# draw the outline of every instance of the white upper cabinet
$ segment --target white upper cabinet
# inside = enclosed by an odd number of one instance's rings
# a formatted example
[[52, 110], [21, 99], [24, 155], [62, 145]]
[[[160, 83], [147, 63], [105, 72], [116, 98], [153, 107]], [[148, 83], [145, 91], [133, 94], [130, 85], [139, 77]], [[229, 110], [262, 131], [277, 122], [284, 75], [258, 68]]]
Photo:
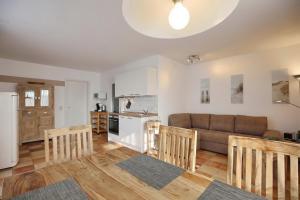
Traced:
[[157, 95], [157, 86], [158, 88], [157, 80], [158, 82], [157, 74], [157, 70], [154, 68], [145, 68], [141, 69], [125, 72], [117, 75], [115, 78], [116, 95], [117, 97], [124, 96], [134, 96], [153, 95]]

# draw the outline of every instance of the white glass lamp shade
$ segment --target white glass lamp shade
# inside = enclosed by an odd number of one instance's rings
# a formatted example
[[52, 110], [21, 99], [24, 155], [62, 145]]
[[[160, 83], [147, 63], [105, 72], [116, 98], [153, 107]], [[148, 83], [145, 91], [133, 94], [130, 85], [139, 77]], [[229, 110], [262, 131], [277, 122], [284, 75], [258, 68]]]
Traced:
[[122, 9], [123, 16], [128, 25], [136, 31], [147, 36], [158, 38], [169, 39], [182, 38], [198, 34], [211, 28], [217, 25], [226, 19], [235, 9], [238, 6], [239, 0], [190, 0], [178, 1], [174, 4], [172, 0], [123, 0]]
[[189, 23], [190, 19], [190, 15], [188, 9], [183, 6], [182, 2], [176, 2], [174, 6], [170, 12], [169, 17], [169, 23], [172, 28], [176, 30], [180, 30], [185, 28]]

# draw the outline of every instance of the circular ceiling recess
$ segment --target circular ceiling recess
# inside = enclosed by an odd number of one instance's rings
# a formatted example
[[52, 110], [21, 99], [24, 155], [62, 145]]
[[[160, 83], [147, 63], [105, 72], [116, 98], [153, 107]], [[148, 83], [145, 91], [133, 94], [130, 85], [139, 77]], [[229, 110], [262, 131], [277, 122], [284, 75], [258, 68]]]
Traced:
[[168, 39], [183, 38], [197, 34], [207, 30], [217, 25], [223, 21], [234, 11], [238, 4], [239, 0], [183, 0], [182, 3], [184, 7], [188, 10], [190, 17], [188, 25], [184, 29], [178, 30], [172, 28], [169, 23], [169, 17], [170, 11], [174, 8], [174, 4], [173, 0], [123, 0], [122, 10], [124, 18], [131, 27], [138, 32], [150, 37]]

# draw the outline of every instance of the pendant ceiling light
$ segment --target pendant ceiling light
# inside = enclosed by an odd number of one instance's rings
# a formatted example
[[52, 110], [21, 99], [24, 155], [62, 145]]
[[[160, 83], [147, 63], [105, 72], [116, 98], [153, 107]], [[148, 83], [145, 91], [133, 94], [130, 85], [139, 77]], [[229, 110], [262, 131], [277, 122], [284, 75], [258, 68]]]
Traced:
[[188, 37], [205, 31], [217, 25], [226, 19], [235, 9], [238, 5], [239, 0], [225, 0], [227, 1], [219, 0], [123, 0], [122, 9], [124, 18], [129, 25], [131, 27], [138, 32], [151, 37], [168, 39]]
[[190, 20], [190, 15], [188, 10], [184, 6], [182, 0], [173, 0], [174, 4], [174, 6], [170, 12], [169, 15], [169, 23], [172, 28], [176, 30], [180, 30], [185, 28], [188, 24]]

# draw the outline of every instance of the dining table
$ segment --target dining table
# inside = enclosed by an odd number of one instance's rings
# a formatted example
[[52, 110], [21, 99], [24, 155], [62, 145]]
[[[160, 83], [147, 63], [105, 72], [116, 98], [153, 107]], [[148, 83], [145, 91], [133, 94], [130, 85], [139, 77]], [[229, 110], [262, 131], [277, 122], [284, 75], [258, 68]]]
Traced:
[[49, 165], [43, 168], [26, 173], [5, 178], [3, 185], [3, 190], [2, 199], [9, 199], [33, 190], [44, 187], [71, 178], [77, 182], [83, 192], [85, 192], [89, 199], [111, 199], [115, 200], [122, 199], [147, 199], [151, 200], [156, 199], [197, 199], [213, 181], [213, 179], [200, 174], [185, 171], [171, 182], [161, 189], [156, 189], [150, 186], [145, 183], [121, 168], [117, 166], [117, 163], [141, 154], [125, 147], [120, 148], [104, 152], [100, 152], [73, 160], [66, 161], [61, 163]]

